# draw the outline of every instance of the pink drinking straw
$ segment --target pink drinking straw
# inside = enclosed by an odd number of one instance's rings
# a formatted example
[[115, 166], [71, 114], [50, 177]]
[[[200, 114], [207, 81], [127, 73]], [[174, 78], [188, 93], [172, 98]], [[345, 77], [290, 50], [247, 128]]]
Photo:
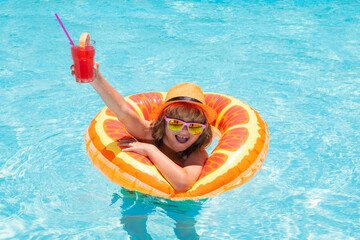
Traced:
[[72, 46], [75, 46], [73, 42], [65, 28], [61, 21], [56, 13], [55, 14], [56, 17], [63, 29], [68, 38], [69, 39]]

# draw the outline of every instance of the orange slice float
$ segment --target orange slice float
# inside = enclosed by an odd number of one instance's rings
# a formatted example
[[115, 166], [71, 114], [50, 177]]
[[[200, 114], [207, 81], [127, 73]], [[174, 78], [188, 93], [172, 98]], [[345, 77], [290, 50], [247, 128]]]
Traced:
[[[109, 179], [113, 182], [128, 189], [177, 201], [192, 199], [193, 200], [207, 198], [215, 196], [239, 186], [250, 180], [260, 169], [266, 157], [269, 143], [269, 134], [267, 125], [256, 111], [245, 103], [233, 97], [225, 95], [212, 93], [205, 93], [206, 104], [214, 109], [218, 115], [212, 126], [220, 137], [219, 143], [212, 152], [205, 164], [198, 180], [191, 189], [183, 193], [177, 193], [163, 177], [148, 158], [132, 152], [122, 152], [115, 140], [126, 138], [133, 138], [113, 113], [106, 106], [97, 114], [90, 124], [85, 134], [85, 142], [88, 155], [94, 165]], [[136, 113], [142, 118], [149, 120], [153, 111], [164, 102], [166, 93], [161, 92], [135, 94], [126, 98], [126, 100]]]

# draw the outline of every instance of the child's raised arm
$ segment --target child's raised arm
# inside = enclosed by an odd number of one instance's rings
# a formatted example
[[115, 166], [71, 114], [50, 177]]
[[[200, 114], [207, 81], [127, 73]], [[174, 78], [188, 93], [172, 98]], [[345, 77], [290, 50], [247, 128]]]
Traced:
[[150, 125], [149, 121], [140, 118], [129, 106], [122, 95], [115, 90], [105, 79], [99, 71], [99, 63], [96, 62], [94, 68], [94, 74], [95, 78], [93, 82], [91, 82], [92, 87], [95, 89], [109, 109], [111, 110], [124, 125], [129, 133], [136, 138], [141, 140], [151, 139], [151, 132], [149, 127]]

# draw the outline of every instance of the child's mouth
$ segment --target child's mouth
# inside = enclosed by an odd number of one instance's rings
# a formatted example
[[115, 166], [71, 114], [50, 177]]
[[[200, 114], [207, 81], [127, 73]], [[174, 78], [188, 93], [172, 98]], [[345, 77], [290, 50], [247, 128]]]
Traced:
[[190, 138], [179, 136], [181, 135], [175, 135], [176, 138], [179, 143], [186, 143], [189, 139]]

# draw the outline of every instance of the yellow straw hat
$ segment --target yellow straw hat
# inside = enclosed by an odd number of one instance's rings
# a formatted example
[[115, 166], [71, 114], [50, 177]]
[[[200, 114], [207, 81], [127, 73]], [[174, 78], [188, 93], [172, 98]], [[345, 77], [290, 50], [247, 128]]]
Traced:
[[153, 118], [157, 119], [161, 113], [165, 108], [171, 104], [180, 102], [184, 102], [193, 104], [201, 108], [205, 113], [208, 119], [208, 123], [212, 123], [217, 117], [217, 114], [215, 110], [205, 104], [205, 100], [204, 95], [200, 87], [193, 83], [184, 83], [173, 86], [167, 93], [165, 100], [165, 103], [160, 106], [154, 113]]

